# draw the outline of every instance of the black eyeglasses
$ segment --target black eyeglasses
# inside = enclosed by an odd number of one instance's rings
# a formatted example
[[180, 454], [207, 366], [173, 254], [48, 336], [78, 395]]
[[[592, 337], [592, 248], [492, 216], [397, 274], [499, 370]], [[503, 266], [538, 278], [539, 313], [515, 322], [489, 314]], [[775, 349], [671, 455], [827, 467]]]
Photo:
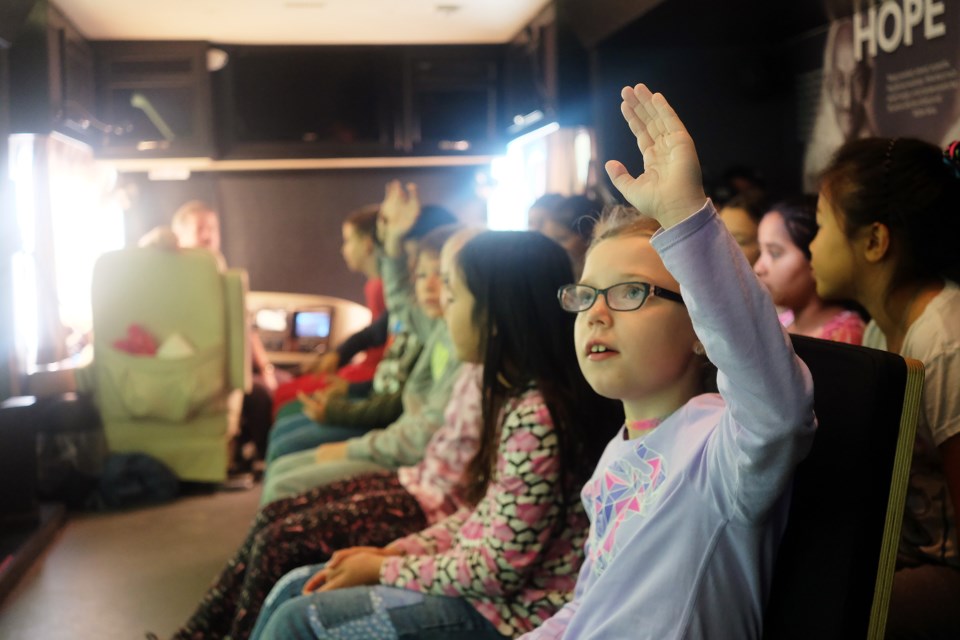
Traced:
[[625, 282], [613, 285], [605, 289], [598, 289], [584, 284], [571, 284], [561, 287], [558, 291], [558, 299], [562, 308], [566, 311], [573, 313], [577, 313], [585, 311], [592, 307], [598, 296], [603, 295], [609, 309], [616, 311], [631, 311], [640, 308], [652, 294], [662, 298], [683, 304], [682, 296], [678, 293], [645, 282]]

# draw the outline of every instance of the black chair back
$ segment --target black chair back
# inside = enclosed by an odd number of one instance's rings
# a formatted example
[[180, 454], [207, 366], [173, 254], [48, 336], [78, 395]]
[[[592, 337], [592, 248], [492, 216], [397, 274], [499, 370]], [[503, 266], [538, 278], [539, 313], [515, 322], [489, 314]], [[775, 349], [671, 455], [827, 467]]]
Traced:
[[771, 640], [882, 638], [896, 556], [923, 378], [922, 364], [882, 351], [804, 337], [793, 337], [795, 350], [811, 371], [814, 380], [815, 408], [819, 425], [810, 456], [797, 468], [787, 529], [781, 543], [764, 620], [764, 638]]

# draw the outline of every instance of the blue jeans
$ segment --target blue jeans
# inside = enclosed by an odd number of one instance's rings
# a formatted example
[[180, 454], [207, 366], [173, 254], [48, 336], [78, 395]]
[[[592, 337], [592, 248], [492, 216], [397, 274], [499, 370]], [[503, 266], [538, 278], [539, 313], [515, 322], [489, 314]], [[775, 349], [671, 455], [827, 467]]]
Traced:
[[366, 429], [316, 423], [302, 413], [298, 413], [278, 419], [270, 433], [265, 459], [268, 464], [282, 456], [314, 448], [326, 443], [342, 441], [365, 434]]
[[403, 589], [383, 586], [363, 586], [301, 596], [303, 586], [310, 577], [325, 565], [320, 564], [300, 568], [290, 572], [275, 585], [265, 602], [250, 639], [301, 640], [351, 640], [355, 639], [386, 640], [439, 640], [453, 637], [469, 640], [503, 640], [503, 636], [463, 598], [428, 595]]

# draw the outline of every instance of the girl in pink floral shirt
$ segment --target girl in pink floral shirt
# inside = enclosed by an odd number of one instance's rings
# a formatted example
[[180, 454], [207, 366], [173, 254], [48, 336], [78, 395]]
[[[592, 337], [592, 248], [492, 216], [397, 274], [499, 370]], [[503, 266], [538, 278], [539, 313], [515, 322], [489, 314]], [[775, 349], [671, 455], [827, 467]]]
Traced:
[[572, 341], [573, 318], [559, 310], [554, 292], [572, 279], [571, 263], [561, 248], [538, 234], [526, 232], [486, 232], [467, 243], [454, 261], [445, 261], [442, 267], [447, 291], [444, 315], [458, 356], [465, 362], [483, 362], [483, 432], [479, 451], [467, 467], [465, 505], [449, 517], [420, 532], [395, 541], [383, 549], [357, 548], [336, 552], [327, 565], [304, 567], [287, 575], [268, 596], [252, 638], [391, 638], [413, 636], [426, 630], [455, 637], [470, 632], [472, 638], [514, 637], [542, 623], [570, 599], [582, 558], [582, 542], [588, 526], [577, 494], [599, 456], [599, 445], [623, 423], [619, 407], [593, 394], [578, 369]]

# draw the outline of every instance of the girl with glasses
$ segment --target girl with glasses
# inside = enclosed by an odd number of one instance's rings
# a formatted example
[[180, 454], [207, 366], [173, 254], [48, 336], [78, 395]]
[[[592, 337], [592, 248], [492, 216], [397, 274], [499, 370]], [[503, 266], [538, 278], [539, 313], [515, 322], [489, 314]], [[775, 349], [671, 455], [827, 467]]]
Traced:
[[[760, 638], [764, 604], [779, 541], [785, 526], [793, 469], [809, 450], [815, 429], [811, 378], [779, 323], [773, 304], [705, 195], [693, 140], [664, 98], [639, 85], [623, 89], [621, 109], [643, 153], [645, 173], [634, 179], [618, 161], [607, 163], [609, 176], [628, 202], [651, 218], [624, 210], [600, 222], [579, 284], [560, 290], [561, 306], [576, 314], [575, 343], [580, 366], [588, 382], [600, 395], [621, 400], [626, 416], [626, 426], [609, 444], [581, 495], [592, 523], [573, 601], [526, 638], [679, 638], [743, 639]], [[719, 395], [703, 393], [702, 369], [706, 355], [718, 368]]]

